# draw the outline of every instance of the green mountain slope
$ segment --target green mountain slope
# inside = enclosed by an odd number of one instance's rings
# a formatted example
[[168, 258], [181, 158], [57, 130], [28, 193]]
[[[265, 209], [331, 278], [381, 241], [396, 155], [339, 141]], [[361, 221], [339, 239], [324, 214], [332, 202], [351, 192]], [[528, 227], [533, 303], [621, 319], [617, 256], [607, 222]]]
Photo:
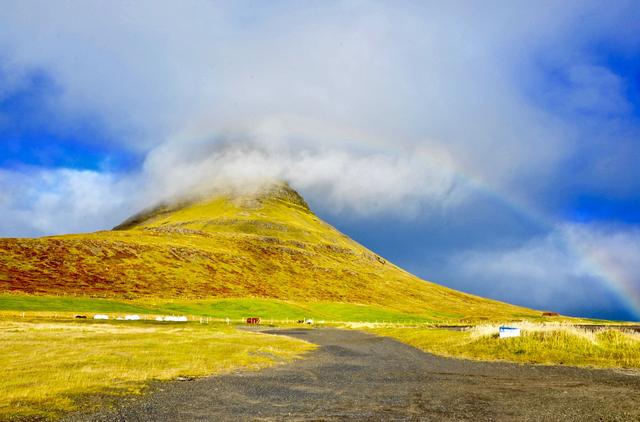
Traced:
[[330, 302], [372, 305], [396, 312], [444, 320], [517, 318], [537, 316], [538, 312], [459, 292], [415, 277], [352, 240], [315, 216], [300, 195], [285, 185], [273, 185], [255, 194], [222, 194], [205, 199], [160, 206], [134, 216], [111, 231], [30, 239], [0, 239], [0, 291], [47, 295], [75, 295], [143, 300], [154, 299], [205, 300], [223, 298], [264, 298], [328, 306]]

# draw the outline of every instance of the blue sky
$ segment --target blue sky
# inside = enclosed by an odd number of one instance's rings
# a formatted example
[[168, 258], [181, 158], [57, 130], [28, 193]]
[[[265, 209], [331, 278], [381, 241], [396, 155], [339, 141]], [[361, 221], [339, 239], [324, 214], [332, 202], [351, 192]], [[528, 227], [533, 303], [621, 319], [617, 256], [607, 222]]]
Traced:
[[470, 2], [203, 2], [70, 2], [6, 1], [0, 15], [0, 236], [35, 236], [109, 228], [141, 208], [176, 195], [223, 186], [245, 189], [270, 179], [286, 179], [306, 197], [319, 215], [382, 255], [426, 279], [463, 290], [520, 304], [574, 315], [640, 320], [640, 31], [640, 10], [633, 1], [597, 2], [585, 1], [491, 2], [481, 5]]

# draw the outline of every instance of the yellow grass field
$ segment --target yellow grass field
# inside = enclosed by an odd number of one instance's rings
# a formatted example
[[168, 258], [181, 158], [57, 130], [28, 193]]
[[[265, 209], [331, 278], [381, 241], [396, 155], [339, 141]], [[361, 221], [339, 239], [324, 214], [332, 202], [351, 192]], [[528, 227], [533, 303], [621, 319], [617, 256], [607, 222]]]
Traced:
[[419, 328], [401, 327], [369, 327], [364, 329], [375, 334], [394, 338], [402, 342], [431, 353], [444, 356], [488, 361], [501, 360], [521, 363], [616, 368], [640, 369], [640, 334], [613, 329], [605, 329], [593, 332], [563, 324], [548, 325], [529, 323], [514, 324], [521, 327], [522, 333], [521, 337], [501, 339], [497, 337], [498, 325], [479, 326], [468, 331], [453, 331], [423, 327]]
[[225, 325], [203, 325], [196, 323], [175, 324], [127, 321], [98, 323], [92, 321], [50, 322], [0, 320], [0, 366], [2, 373], [0, 380], [0, 420], [18, 417], [36, 416], [54, 418], [63, 412], [82, 408], [87, 396], [93, 394], [107, 394], [111, 395], [137, 393], [151, 380], [169, 380], [181, 376], [204, 376], [238, 369], [253, 370], [296, 358], [315, 347], [311, 344], [286, 337], [241, 331]]

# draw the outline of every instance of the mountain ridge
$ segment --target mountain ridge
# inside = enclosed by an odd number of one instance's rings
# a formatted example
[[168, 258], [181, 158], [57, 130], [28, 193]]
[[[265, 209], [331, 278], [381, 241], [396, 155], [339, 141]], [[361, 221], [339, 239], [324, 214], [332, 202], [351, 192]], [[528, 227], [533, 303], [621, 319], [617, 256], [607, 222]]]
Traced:
[[226, 192], [162, 205], [135, 215], [112, 230], [32, 239], [0, 239], [0, 291], [36, 294], [84, 295], [113, 298], [163, 298], [202, 299], [251, 297], [303, 302], [324, 302], [369, 304], [418, 315], [440, 316], [447, 319], [490, 318], [496, 316], [535, 316], [535, 311], [460, 292], [418, 278], [354, 241], [317, 217], [298, 193], [284, 183], [255, 192]]
[[251, 203], [259, 202], [268, 198], [273, 198], [283, 200], [299, 206], [309, 211], [311, 210], [303, 197], [285, 182], [273, 182], [256, 189], [250, 190], [250, 193], [240, 192], [236, 189], [221, 190], [203, 194], [189, 196], [187, 195], [169, 200], [162, 201], [156, 205], [147, 208], [133, 215], [114, 227], [113, 230], [124, 230], [132, 228], [143, 223], [149, 219], [162, 214], [167, 214], [212, 198], [223, 196], [227, 197], [241, 207], [252, 207]]

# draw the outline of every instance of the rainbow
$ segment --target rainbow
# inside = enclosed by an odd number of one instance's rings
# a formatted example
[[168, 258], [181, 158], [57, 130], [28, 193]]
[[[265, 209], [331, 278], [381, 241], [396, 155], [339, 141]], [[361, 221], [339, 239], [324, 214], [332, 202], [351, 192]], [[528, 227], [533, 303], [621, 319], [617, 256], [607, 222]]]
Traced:
[[[631, 278], [621, 270], [620, 265], [612, 261], [611, 257], [578, 241], [570, 236], [562, 236], [566, 248], [580, 258], [593, 275], [597, 277], [609, 291], [613, 293], [633, 313], [634, 317], [640, 320], [640, 293]], [[456, 175], [459, 180], [475, 190], [487, 195], [512, 211], [532, 222], [550, 231], [557, 230], [557, 222], [548, 216], [513, 195], [509, 195], [494, 188], [478, 177], [471, 176], [467, 173], [456, 171]]]
[[[558, 222], [514, 195], [499, 190], [478, 176], [475, 176], [466, 170], [462, 170], [459, 165], [443, 157], [435, 163], [430, 150], [425, 148], [418, 148], [411, 151], [405, 147], [405, 152], [423, 162], [428, 166], [436, 165], [454, 176], [454, 180], [469, 187], [473, 190], [489, 197], [510, 210], [542, 228], [551, 232], [558, 230]], [[614, 262], [607, 256], [596, 250], [589, 248], [574, 238], [562, 236], [566, 248], [577, 256], [596, 278], [600, 280], [605, 288], [617, 297], [633, 315], [635, 319], [640, 320], [640, 292], [629, 275], [621, 271], [620, 265]], [[383, 146], [381, 139], [369, 139], [371, 145]]]

